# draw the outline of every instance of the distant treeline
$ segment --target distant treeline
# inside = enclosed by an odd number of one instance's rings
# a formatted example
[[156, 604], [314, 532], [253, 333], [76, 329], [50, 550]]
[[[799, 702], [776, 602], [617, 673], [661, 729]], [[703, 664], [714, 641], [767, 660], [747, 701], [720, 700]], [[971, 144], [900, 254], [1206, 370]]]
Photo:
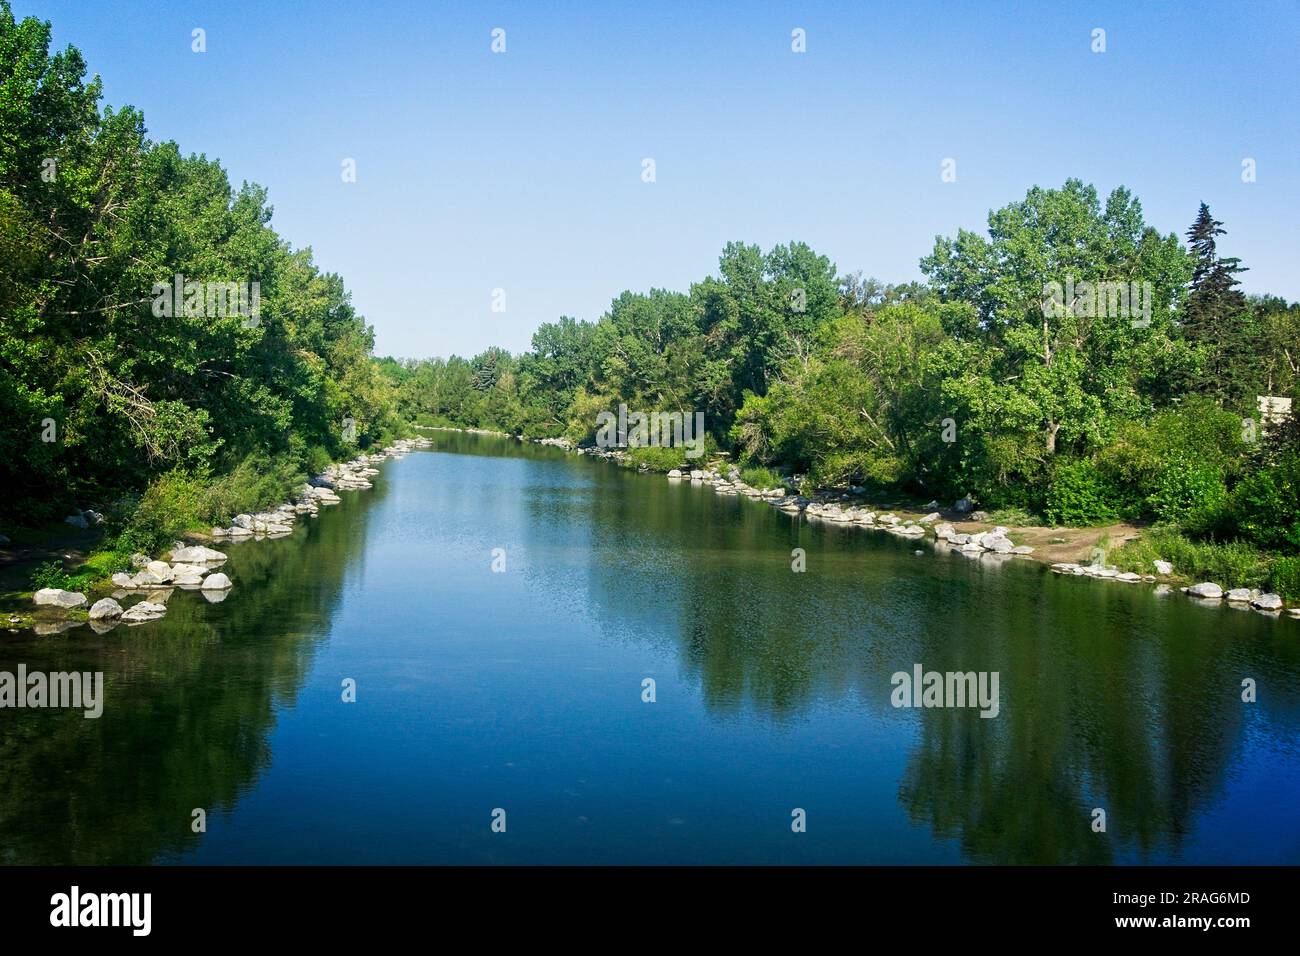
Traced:
[[805, 476], [805, 489], [853, 484], [904, 490], [947, 501], [969, 494], [986, 507], [1019, 509], [1062, 523], [1096, 523], [1125, 518], [1169, 523], [1202, 537], [1243, 537], [1263, 548], [1300, 550], [1300, 457], [1294, 425], [1262, 422], [1257, 396], [1300, 397], [1300, 307], [1275, 297], [1247, 298], [1239, 289], [1240, 262], [1218, 253], [1222, 227], [1202, 203], [1185, 243], [1146, 224], [1139, 202], [1122, 187], [1102, 201], [1093, 187], [1072, 179], [1059, 189], [1032, 188], [1022, 200], [990, 213], [987, 235], [964, 231], [938, 241], [920, 265], [928, 282], [889, 286], [857, 275], [839, 276], [833, 263], [799, 242], [770, 250], [733, 242], [722, 253], [718, 274], [679, 292], [622, 293], [598, 322], [560, 321], [541, 325], [523, 356], [492, 348], [470, 359], [380, 362], [396, 385], [398, 407], [406, 419], [591, 441], [602, 409], [703, 411], [713, 442], [744, 464]]
[[[235, 190], [219, 163], [146, 138], [144, 119], [136, 110], [101, 108], [99, 79], [87, 80], [84, 60], [74, 47], [50, 54], [50, 26], [30, 17], [17, 23], [6, 0], [0, 0], [0, 485], [0, 518], [23, 524], [65, 515], [72, 506], [105, 505], [166, 480], [187, 493], [224, 477], [227, 489], [222, 501], [187, 503], [190, 519], [202, 521], [206, 513], [275, 497], [295, 476], [376, 438], [396, 423], [390, 387], [370, 356], [374, 333], [354, 311], [340, 276], [319, 272], [307, 250], [292, 250], [268, 224], [271, 214], [264, 189], [246, 183]], [[129, 521], [133, 498], [124, 499], [122, 521]]]

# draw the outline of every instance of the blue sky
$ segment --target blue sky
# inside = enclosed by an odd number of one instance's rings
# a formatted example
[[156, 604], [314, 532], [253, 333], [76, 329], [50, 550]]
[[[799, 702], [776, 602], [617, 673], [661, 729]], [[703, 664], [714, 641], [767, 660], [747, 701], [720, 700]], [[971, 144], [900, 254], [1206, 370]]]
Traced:
[[[474, 353], [491, 344], [524, 350], [536, 325], [564, 314], [596, 319], [622, 289], [679, 288], [716, 271], [718, 252], [732, 238], [768, 246], [803, 239], [839, 266], [894, 282], [920, 278], [918, 263], [938, 235], [984, 226], [988, 210], [1022, 197], [1028, 188], [1079, 177], [1105, 191], [1126, 184], [1142, 201], [1148, 222], [1182, 235], [1203, 200], [1230, 231], [1220, 248], [1245, 260], [1245, 289], [1300, 299], [1300, 2], [954, 3], [439, 3], [426, 0], [208, 0], [12, 0], [15, 13], [53, 21], [56, 46], [77, 45], [104, 82], [106, 103], [141, 108], [153, 138], [220, 159], [236, 184], [246, 179], [268, 186], [278, 232], [296, 246], [311, 246], [321, 267], [343, 274], [357, 307], [377, 329], [377, 353], [415, 357]], [[208, 53], [190, 52], [193, 28], [206, 29]], [[806, 30], [807, 53], [791, 53], [791, 29]], [[491, 53], [491, 30], [506, 30], [506, 53]], [[356, 159], [357, 182], [341, 182], [342, 159]], [[957, 182], [940, 181], [943, 159], [956, 159]], [[1105, 28], [1107, 52], [1093, 54], [1091, 32]], [[1242, 183], [1241, 162], [1256, 160], [1257, 182]], [[657, 182], [642, 182], [642, 159], [655, 160]], [[497, 287], [506, 290], [504, 314], [490, 308]]]

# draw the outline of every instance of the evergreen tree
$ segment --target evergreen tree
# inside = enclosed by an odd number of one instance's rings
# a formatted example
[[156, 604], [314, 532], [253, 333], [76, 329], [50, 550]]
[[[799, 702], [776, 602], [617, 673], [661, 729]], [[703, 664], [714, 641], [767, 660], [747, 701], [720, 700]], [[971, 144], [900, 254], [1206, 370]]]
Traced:
[[1195, 261], [1193, 276], [1180, 324], [1187, 340], [1202, 349], [1203, 362], [1200, 370], [1188, 383], [1189, 389], [1211, 395], [1226, 403], [1236, 405], [1253, 400], [1253, 394], [1260, 387], [1254, 367], [1259, 344], [1259, 327], [1235, 276], [1247, 270], [1236, 257], [1221, 257], [1217, 250], [1217, 237], [1226, 234], [1221, 221], [1213, 219], [1207, 204], [1201, 203], [1196, 220], [1187, 233], [1191, 253]]

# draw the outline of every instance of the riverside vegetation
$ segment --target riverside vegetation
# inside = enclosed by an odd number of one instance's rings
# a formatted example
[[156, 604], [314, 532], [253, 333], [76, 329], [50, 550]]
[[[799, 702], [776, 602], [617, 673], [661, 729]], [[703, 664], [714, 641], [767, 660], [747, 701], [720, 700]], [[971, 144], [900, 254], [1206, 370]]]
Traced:
[[[1029, 194], [989, 215], [988, 233], [939, 238], [920, 266], [927, 281], [893, 285], [845, 274], [802, 242], [775, 247], [727, 244], [715, 275], [680, 291], [623, 292], [599, 320], [544, 323], [522, 356], [494, 347], [470, 359], [375, 360], [372, 330], [352, 307], [340, 276], [319, 272], [308, 250], [293, 250], [273, 231], [264, 189], [245, 183], [236, 190], [218, 163], [148, 138], [139, 112], [100, 106], [100, 86], [74, 48], [51, 54], [49, 24], [15, 16], [0, 0], [0, 371], [0, 522], [20, 540], [42, 521], [104, 522], [107, 535], [78, 572], [44, 565], [30, 583], [58, 588], [131, 571], [130, 555], [156, 553], [180, 536], [282, 503], [305, 478], [407, 434], [406, 423], [476, 428], [589, 447], [601, 413], [618, 407], [704, 412], [708, 459], [728, 456], [751, 487], [791, 485], [807, 497], [853, 488], [870, 497], [974, 501], [1008, 525], [1034, 520], [1081, 527], [1128, 520], [1150, 526], [1139, 540], [1108, 554], [1115, 567], [1148, 574], [1155, 559], [1169, 560], [1180, 575], [1300, 597], [1300, 435], [1295, 416], [1262, 421], [1257, 396], [1296, 397], [1300, 372], [1300, 308], [1277, 297], [1242, 295], [1239, 261], [1217, 251], [1224, 230], [1202, 203], [1184, 243], [1146, 223], [1138, 200], [1121, 187], [1105, 198], [1077, 179]], [[156, 314], [152, 289], [177, 277], [259, 288], [259, 316], [212, 314], [202, 302]], [[679, 448], [628, 448], [627, 463], [663, 471], [687, 464]], [[1150, 290], [1131, 299], [1114, 288]]]
[[[38, 544], [55, 536], [43, 522], [103, 523], [106, 533], [82, 567], [69, 574], [60, 558], [38, 569], [32, 586], [80, 586], [130, 568], [132, 553], [153, 554], [183, 534], [285, 501], [297, 485], [337, 461], [389, 443], [402, 432], [389, 383], [372, 358], [373, 331], [353, 309], [341, 277], [318, 270], [308, 250], [293, 250], [269, 225], [271, 212], [264, 189], [247, 183], [235, 188], [218, 162], [148, 138], [143, 117], [135, 109], [101, 107], [101, 87], [75, 48], [50, 53], [50, 26], [31, 17], [17, 22], [6, 0], [0, 0], [0, 404], [0, 530], [17, 544]], [[257, 311], [212, 309], [203, 291], [235, 284], [258, 289]], [[155, 286], [169, 289], [177, 275], [194, 279], [199, 295], [158, 314]]]
[[[1238, 287], [1242, 264], [1217, 250], [1224, 230], [1202, 203], [1183, 243], [1145, 222], [1139, 200], [1120, 187], [1102, 201], [1094, 188], [1072, 179], [1058, 189], [1031, 188], [1025, 198], [990, 213], [987, 236], [965, 231], [940, 239], [920, 264], [927, 282], [892, 285], [839, 273], [831, 261], [798, 242], [770, 250], [732, 242], [722, 252], [718, 274], [679, 292], [622, 293], [599, 320], [545, 323], [522, 356], [494, 347], [470, 359], [383, 360], [403, 416], [426, 425], [480, 428], [591, 448], [600, 412], [620, 407], [705, 412], [709, 458], [727, 454], [755, 488], [793, 485], [806, 497], [857, 488], [871, 499], [973, 500], [1004, 523], [1094, 527], [1124, 521], [1147, 526], [1138, 540], [1108, 552], [1105, 563], [1118, 572], [1150, 574], [1157, 559], [1172, 562], [1180, 578], [1212, 577], [1226, 587], [1269, 588], [1300, 602], [1300, 430], [1294, 415], [1260, 413], [1259, 396], [1295, 399], [1300, 382], [1300, 307], [1273, 296], [1245, 296]], [[664, 471], [691, 466], [678, 448], [634, 447], [617, 456], [629, 465]], [[1115, 287], [1147, 289], [1140, 315]], [[1075, 300], [1057, 309], [1045, 297], [1075, 289]]]

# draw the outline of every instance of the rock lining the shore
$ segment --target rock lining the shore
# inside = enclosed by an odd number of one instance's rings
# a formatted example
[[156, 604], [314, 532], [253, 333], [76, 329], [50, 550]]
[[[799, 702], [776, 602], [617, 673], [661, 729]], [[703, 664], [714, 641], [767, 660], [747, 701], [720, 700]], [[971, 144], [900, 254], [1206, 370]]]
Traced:
[[[228, 575], [216, 570], [229, 558], [225, 553], [203, 545], [190, 545], [177, 541], [170, 551], [170, 562], [135, 553], [129, 560], [136, 573], [117, 572], [110, 577], [115, 593], [94, 603], [89, 612], [89, 622], [96, 633], [105, 633], [121, 621], [133, 626], [160, 619], [166, 614], [166, 602], [174, 587], [198, 591], [210, 603], [224, 602], [234, 585]], [[300, 515], [317, 516], [320, 507], [341, 503], [338, 491], [365, 490], [374, 487], [370, 479], [380, 473], [374, 465], [388, 459], [400, 459], [413, 450], [431, 447], [431, 438], [399, 439], [379, 451], [361, 455], [349, 462], [333, 464], [300, 488], [294, 500], [260, 513], [234, 515], [229, 527], [212, 527], [212, 537], [235, 541], [272, 539], [291, 534]], [[86, 606], [85, 594], [50, 588], [37, 591], [32, 598], [37, 605], [74, 609]], [[38, 622], [37, 633], [56, 633], [80, 625], [80, 621]], [[124, 610], [118, 602], [132, 592], [148, 591], [144, 599]], [[91, 511], [80, 516], [88, 525], [103, 519]]]

